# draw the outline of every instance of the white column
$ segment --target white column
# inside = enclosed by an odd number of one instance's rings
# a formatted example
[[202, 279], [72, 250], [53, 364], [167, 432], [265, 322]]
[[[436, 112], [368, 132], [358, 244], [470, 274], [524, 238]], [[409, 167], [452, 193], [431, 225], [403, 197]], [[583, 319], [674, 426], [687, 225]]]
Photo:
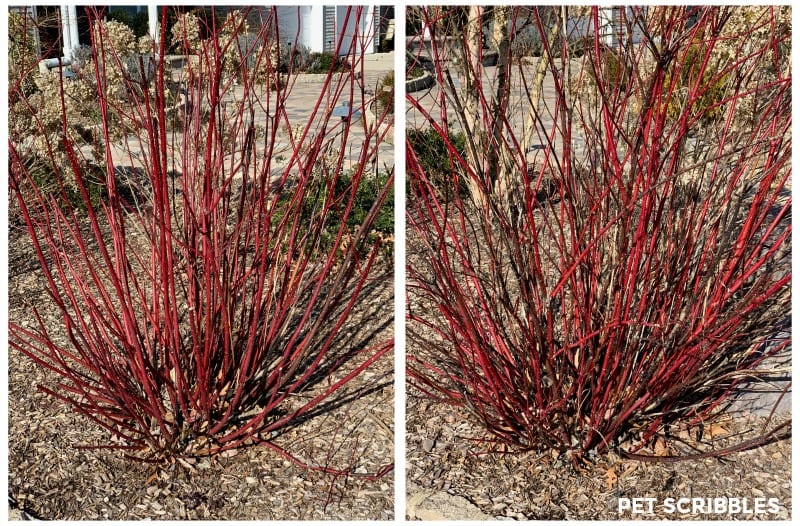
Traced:
[[305, 17], [307, 26], [310, 30], [305, 36], [305, 40], [304, 44], [314, 51], [320, 52], [324, 50], [324, 24], [325, 20], [324, 13], [324, 6], [321, 4], [313, 4], [309, 7], [304, 8], [303, 16]]
[[75, 5], [71, 5], [68, 7], [70, 15], [71, 48], [68, 56], [72, 59], [72, 50], [80, 46], [78, 24], [77, 11]]
[[149, 33], [152, 39], [157, 43], [159, 40], [160, 34], [160, 30], [158, 24], [158, 6], [155, 4], [147, 4], [148, 16], [148, 21]]
[[65, 5], [60, 6], [61, 27], [62, 49], [62, 56], [64, 57], [71, 58], [71, 51], [73, 47], [71, 41], [72, 33], [70, 29], [71, 20], [70, 19], [70, 11], [69, 6]]

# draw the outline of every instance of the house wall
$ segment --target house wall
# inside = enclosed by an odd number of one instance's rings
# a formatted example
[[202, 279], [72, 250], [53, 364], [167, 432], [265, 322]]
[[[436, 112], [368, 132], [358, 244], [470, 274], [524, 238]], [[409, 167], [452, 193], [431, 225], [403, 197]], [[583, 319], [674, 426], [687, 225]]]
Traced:
[[[636, 10], [631, 7], [617, 7], [613, 8], [601, 8], [599, 11], [599, 17], [600, 21], [603, 26], [603, 39], [606, 45], [613, 47], [617, 47], [621, 44], [620, 39], [628, 40], [627, 29], [622, 22], [623, 19], [621, 11], [624, 9], [626, 17], [630, 20], [635, 18], [636, 14]], [[632, 44], [640, 44], [643, 39], [643, 31], [641, 27], [634, 25], [631, 32], [630, 38]], [[642, 12], [647, 13], [647, 7], [644, 7]]]
[[335, 39], [342, 35], [341, 45], [337, 42], [325, 42], [326, 34], [324, 26], [326, 8], [322, 5], [311, 6], [276, 6], [277, 14], [279, 37], [282, 44], [301, 44], [308, 47], [312, 52], [322, 52], [328, 49], [333, 50], [338, 47], [340, 54], [347, 54], [355, 34], [360, 34], [362, 42], [357, 45], [356, 49], [360, 51], [363, 44], [365, 53], [375, 53], [374, 14], [376, 10], [374, 6], [363, 6], [360, 17], [356, 17], [357, 9], [351, 9], [349, 17], [347, 16], [348, 8], [344, 6], [336, 6], [333, 11], [334, 17], [334, 27]]
[[341, 44], [339, 47], [339, 54], [347, 54], [351, 47], [354, 38], [358, 37], [359, 41], [355, 46], [356, 52], [361, 52], [362, 48], [365, 53], [371, 53], [375, 52], [375, 10], [374, 6], [365, 6], [360, 10], [343, 6], [337, 6], [336, 11], [336, 30], [337, 36], [341, 35]]
[[[373, 53], [377, 51], [378, 41], [376, 32], [378, 7], [374, 6], [364, 6], [359, 10], [352, 8], [348, 17], [348, 8], [344, 6], [326, 6], [316, 4], [303, 6], [276, 6], [277, 14], [279, 37], [282, 44], [302, 44], [317, 53], [338, 48], [340, 54], [347, 54], [354, 37], [359, 34], [360, 40], [355, 47], [358, 52]], [[80, 44], [78, 30], [78, 18], [75, 6], [60, 5], [62, 23], [61, 32], [63, 36], [63, 56], [70, 57], [72, 50]], [[150, 34], [157, 38], [157, 11], [153, 6], [149, 6]], [[333, 31], [326, 31], [325, 22], [326, 12], [333, 15]], [[125, 9], [140, 11], [144, 6], [126, 6]], [[342, 42], [335, 42], [341, 36]]]
[[308, 47], [313, 51], [320, 51], [322, 50], [314, 38], [311, 24], [316, 6], [277, 6], [276, 10], [280, 43], [289, 45], [300, 44]]

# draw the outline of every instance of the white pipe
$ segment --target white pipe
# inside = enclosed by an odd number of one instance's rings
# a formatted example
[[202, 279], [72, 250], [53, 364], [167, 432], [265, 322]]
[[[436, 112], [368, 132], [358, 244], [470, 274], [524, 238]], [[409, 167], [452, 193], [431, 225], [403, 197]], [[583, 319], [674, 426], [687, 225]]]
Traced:
[[49, 73], [50, 69], [54, 68], [59, 67], [59, 63], [62, 67], [67, 66], [72, 64], [72, 58], [68, 57], [63, 57], [61, 58], [53, 58], [40, 60], [38, 64], [40, 73], [45, 74]]
[[72, 64], [72, 59], [69, 57], [63, 57], [61, 58], [54, 58], [44, 59], [40, 61], [40, 64], [44, 64], [46, 67], [51, 68], [58, 67], [60, 63], [63, 66], [67, 66]]

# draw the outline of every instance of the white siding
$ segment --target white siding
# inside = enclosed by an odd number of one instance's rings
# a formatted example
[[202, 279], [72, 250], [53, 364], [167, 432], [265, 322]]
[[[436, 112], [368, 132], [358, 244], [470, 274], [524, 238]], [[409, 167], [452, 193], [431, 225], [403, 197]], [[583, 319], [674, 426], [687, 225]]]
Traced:
[[322, 52], [324, 49], [324, 33], [323, 29], [324, 19], [324, 5], [314, 5], [306, 8], [305, 27], [307, 30], [303, 35], [307, 35], [304, 44], [311, 48], [314, 52]]
[[[324, 24], [325, 18], [325, 9], [323, 5], [316, 4], [303, 6], [276, 6], [277, 14], [279, 37], [282, 44], [301, 44], [308, 47], [312, 52], [322, 52], [326, 49]], [[364, 6], [359, 17], [355, 8], [351, 9], [349, 17], [346, 21], [348, 8], [344, 6], [335, 6], [335, 38], [342, 37], [340, 53], [346, 54], [358, 27], [361, 42], [356, 46], [359, 53], [362, 47], [366, 53], [373, 53], [375, 49], [374, 20], [376, 6]], [[338, 42], [333, 42], [333, 48], [337, 47]]]
[[363, 48], [364, 53], [373, 53], [375, 50], [374, 27], [374, 14], [375, 6], [364, 6], [360, 11], [354, 7], [350, 9], [348, 17], [348, 6], [337, 6], [336, 11], [336, 31], [337, 37], [341, 36], [341, 45], [338, 46], [340, 54], [348, 54], [354, 37], [358, 36], [359, 41], [356, 45], [356, 52], [360, 53]]
[[306, 11], [309, 7], [280, 6], [276, 7], [277, 12], [278, 32], [281, 45], [286, 44], [299, 44], [308, 45], [304, 40], [302, 18], [307, 15]]

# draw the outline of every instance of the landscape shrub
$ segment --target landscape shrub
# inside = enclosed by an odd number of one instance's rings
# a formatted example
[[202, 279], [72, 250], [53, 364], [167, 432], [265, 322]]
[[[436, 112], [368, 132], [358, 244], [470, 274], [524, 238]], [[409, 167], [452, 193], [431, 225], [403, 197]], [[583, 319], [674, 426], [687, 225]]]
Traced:
[[[742, 7], [685, 8], [654, 7], [633, 10], [631, 25], [643, 29], [640, 41], [620, 44], [611, 55], [601, 52], [599, 10], [588, 12], [594, 41], [578, 62], [566, 61], [568, 41], [559, 40], [548, 60], [545, 79], [556, 92], [540, 101], [541, 87], [526, 68], [509, 68], [482, 87], [479, 66], [458, 53], [472, 41], [461, 39], [462, 47], [431, 47], [438, 78], [460, 74], [461, 85], [446, 85], [430, 110], [409, 96], [407, 100], [431, 124], [428, 133], [438, 134], [451, 161], [442, 167], [467, 182], [468, 193], [442, 197], [438, 173], [426, 159], [425, 142], [407, 141], [407, 173], [414, 197], [408, 201], [409, 247], [417, 248], [408, 265], [408, 368], [411, 386], [432, 399], [461, 406], [486, 428], [492, 439], [522, 450], [551, 448], [580, 462], [610, 451], [629, 458], [647, 458], [657, 435], [720, 419], [743, 385], [770, 378], [771, 358], [788, 352], [791, 287], [791, 80], [788, 19], [783, 8], [760, 8], [747, 24], [730, 31], [725, 22], [741, 17]], [[722, 454], [787, 436], [791, 421], [750, 429], [753, 438], [720, 451], [698, 442], [699, 455]], [[714, 82], [690, 82], [707, 78], [737, 78], [721, 102], [713, 99]], [[693, 59], [690, 50], [700, 41], [705, 52], [742, 49], [712, 61]], [[425, 27], [439, 23], [439, 10], [420, 7], [421, 40]], [[465, 156], [453, 155], [459, 147], [445, 130], [466, 130]], [[589, 97], [569, 89], [591, 75], [597, 80]], [[546, 43], [549, 28], [534, 14], [533, 23]], [[680, 93], [683, 103], [676, 106], [669, 94]], [[709, 111], [721, 111], [719, 118], [708, 120]], [[474, 20], [480, 15], [480, 7], [469, 9]]]
[[284, 46], [280, 48], [280, 67], [282, 73], [301, 72], [306, 71], [309, 67], [311, 55], [311, 50], [306, 46], [300, 44], [295, 46]]
[[390, 72], [383, 76], [378, 83], [376, 90], [376, 94], [377, 108], [378, 112], [387, 112], [390, 114], [394, 114], [394, 84], [395, 80], [394, 73]]
[[[120, 450], [130, 458], [151, 461], [208, 456], [251, 444], [273, 448], [295, 461], [332, 473], [351, 474], [358, 461], [336, 470], [330, 458], [300, 460], [273, 440], [280, 432], [362, 395], [371, 384], [352, 383], [392, 348], [392, 340], [353, 342], [343, 336], [375, 278], [381, 243], [366, 241], [373, 228], [386, 228], [383, 206], [392, 188], [392, 175], [375, 182], [362, 166], [373, 160], [380, 138], [375, 129], [365, 130], [365, 144], [376, 144], [343, 179], [345, 156], [330, 153], [341, 133], [324, 110], [327, 98], [352, 97], [353, 105], [364, 105], [348, 76], [332, 77], [316, 99], [308, 101], [309, 115], [299, 122], [287, 112], [290, 88], [259, 88], [250, 72], [232, 72], [245, 80], [238, 87], [227, 81], [222, 56], [237, 33], [220, 26], [210, 41], [204, 41], [194, 75], [185, 75], [184, 113], [177, 130], [167, 131], [167, 110], [171, 103], [166, 61], [157, 61], [151, 89], [133, 90], [134, 79], [121, 75], [128, 99], [115, 98], [99, 68], [93, 83], [101, 119], [92, 154], [70, 133], [72, 116], [65, 93], [72, 84], [61, 82], [55, 97], [61, 128], [58, 149], [43, 117], [31, 118], [44, 142], [40, 162], [57, 180], [57, 190], [42, 188], [23, 137], [11, 135], [9, 142], [10, 193], [19, 206], [51, 303], [33, 306], [29, 318], [10, 322], [9, 345], [57, 378], [39, 388], [105, 429], [110, 437], [104, 447]], [[101, 23], [93, 34], [94, 63], [120, 64], [124, 54], [110, 46], [110, 36]], [[102, 166], [105, 203], [93, 208], [86, 161]], [[335, 194], [321, 201], [315, 214], [303, 217], [305, 197], [332, 186], [337, 177], [343, 180]], [[258, 49], [266, 55], [272, 47], [274, 10], [264, 10]], [[87, 211], [81, 214], [57, 201], [67, 193], [67, 180], [71, 180]], [[286, 152], [274, 133], [282, 122], [299, 128]], [[255, 116], [269, 114], [270, 133], [256, 134]], [[169, 40], [163, 27], [158, 55], [164, 57]], [[117, 178], [122, 169], [131, 175], [126, 187]], [[328, 454], [342, 447], [344, 436], [336, 438]], [[188, 55], [191, 38], [178, 38]], [[327, 163], [325, 172], [314, 170], [321, 158]], [[56, 326], [44, 309], [57, 310]], [[20, 90], [14, 96], [34, 106]]]
[[[694, 44], [689, 47], [684, 55], [677, 85], [687, 89], [692, 86], [702, 86], [702, 93], [696, 102], [697, 107], [692, 110], [701, 109], [703, 121], [712, 121], [724, 116], [724, 100], [729, 94], [730, 73], [722, 75], [717, 75], [713, 68], [704, 67], [700, 64], [705, 58], [702, 44]], [[679, 116], [682, 110], [682, 102], [679, 94], [674, 94], [670, 99], [669, 117], [674, 120]], [[665, 77], [665, 86], [671, 86], [670, 77]], [[702, 71], [702, 77], [697, 76]]]
[[407, 79], [415, 79], [421, 77], [425, 74], [426, 69], [419, 67], [415, 67], [411, 69], [410, 69], [407, 74]]
[[409, 128], [407, 132], [407, 141], [408, 147], [415, 157], [414, 162], [426, 175], [432, 186], [443, 199], [447, 200], [453, 194], [454, 189], [458, 189], [458, 193], [463, 196], [466, 191], [466, 184], [454, 159], [456, 154], [464, 159], [466, 152], [466, 138], [463, 132], [449, 132], [448, 138], [444, 139], [440, 132], [432, 127], [427, 127], [420, 130]]
[[[18, 84], [9, 86], [9, 93], [13, 98], [18, 94], [27, 95], [35, 89], [33, 77], [38, 67], [38, 58], [36, 54], [36, 43], [31, 31], [35, 29], [31, 20], [16, 12], [10, 10], [8, 22], [8, 80]], [[15, 103], [15, 99], [9, 99], [9, 105]]]
[[[108, 139], [119, 140], [125, 133], [125, 124], [120, 122], [116, 110], [117, 104], [128, 96], [128, 90], [152, 90], [151, 82], [153, 78], [152, 41], [149, 56], [142, 57], [139, 51], [144, 41], [137, 41], [131, 29], [120, 22], [95, 20], [92, 26], [95, 34], [100, 35], [96, 54], [87, 45], [75, 49], [72, 68], [73, 77], [66, 79], [57, 68], [43, 73], [36, 66], [36, 60], [26, 59], [13, 49], [9, 50], [9, 76], [16, 85], [10, 87], [9, 138], [17, 147], [39, 189], [70, 208], [84, 211], [86, 206], [76, 178], [81, 177], [89, 192], [89, 205], [97, 207], [107, 195], [104, 184], [106, 167], [101, 164], [103, 144], [100, 138], [102, 120], [106, 118]], [[31, 27], [24, 27], [24, 21], [17, 15], [19, 21], [10, 27], [11, 41], [28, 42]], [[79, 159], [80, 171], [73, 171], [69, 152], [72, 147], [91, 152], [89, 156]], [[115, 101], [103, 117], [98, 104], [98, 88]], [[13, 216], [18, 216], [16, 203], [12, 201], [10, 208]], [[102, 82], [97, 82], [96, 70], [103, 71]]]
[[308, 64], [305, 72], [311, 74], [322, 74], [327, 73], [330, 71], [336, 72], [347, 71], [349, 68], [347, 61], [331, 52], [311, 52], [308, 59]]
[[[357, 228], [366, 218], [374, 201], [374, 196], [379, 194], [390, 182], [393, 178], [392, 172], [383, 170], [373, 176], [365, 178], [359, 187], [351, 217], [347, 219], [351, 229]], [[390, 185], [387, 196], [379, 210], [372, 225], [373, 231], [371, 235], [374, 240], [376, 234], [386, 237], [394, 235], [394, 187]], [[350, 173], [347, 178], [351, 178]]]
[[[347, 202], [346, 197], [352, 185], [352, 171], [343, 171], [338, 177], [328, 179], [333, 185], [317, 187], [315, 192], [307, 192], [304, 197], [300, 224], [312, 223], [315, 216], [325, 209], [324, 202], [337, 203], [332, 207], [328, 207], [325, 213], [325, 226], [320, 245], [317, 249], [328, 250], [343, 220], [348, 226], [348, 236], [355, 236], [360, 226], [371, 211], [375, 197], [388, 183], [392, 175], [386, 171], [365, 177], [359, 185], [350, 210], [346, 210]], [[365, 253], [376, 241], [386, 239], [393, 235], [394, 223], [393, 189], [390, 189], [377, 214], [370, 230], [364, 238], [365, 245], [354, 247], [359, 253]], [[389, 247], [390, 253], [393, 247]]]
[[202, 39], [201, 34], [201, 18], [192, 11], [174, 14], [174, 22], [170, 25], [171, 43], [174, 52], [193, 54], [199, 50]]

